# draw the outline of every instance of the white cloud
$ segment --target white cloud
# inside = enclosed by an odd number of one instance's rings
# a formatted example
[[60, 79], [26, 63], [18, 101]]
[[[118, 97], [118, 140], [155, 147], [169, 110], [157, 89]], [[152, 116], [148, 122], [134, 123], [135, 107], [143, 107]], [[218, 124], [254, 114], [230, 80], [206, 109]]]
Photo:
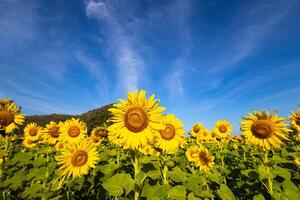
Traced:
[[[145, 78], [146, 74], [143, 74], [144, 69], [145, 65], [143, 58], [139, 54], [139, 53], [134, 47], [135, 44], [138, 43], [137, 39], [130, 35], [126, 30], [122, 24], [118, 22], [115, 15], [114, 10], [108, 2], [99, 1], [97, 2], [91, 0], [87, 2], [86, 10], [86, 14], [88, 17], [95, 18], [99, 20], [99, 22], [105, 22], [109, 28], [105, 32], [107, 37], [108, 43], [107, 49], [111, 52], [115, 62], [117, 66], [118, 81], [116, 90], [122, 93], [133, 90], [138, 88], [139, 84], [142, 81], [141, 77]], [[113, 4], [113, 2], [110, 3]]]

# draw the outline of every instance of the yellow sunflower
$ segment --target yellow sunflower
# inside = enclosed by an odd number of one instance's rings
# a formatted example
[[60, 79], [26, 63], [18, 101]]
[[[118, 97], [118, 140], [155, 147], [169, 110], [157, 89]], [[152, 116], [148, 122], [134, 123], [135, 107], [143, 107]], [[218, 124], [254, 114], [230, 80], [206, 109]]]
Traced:
[[95, 145], [98, 145], [96, 146], [100, 145], [103, 140], [103, 138], [101, 138], [95, 135], [91, 135], [88, 139], [89, 141]]
[[270, 114], [265, 110], [262, 112], [256, 111], [251, 113], [247, 116], [243, 117], [244, 121], [241, 122], [241, 130], [246, 143], [250, 143], [261, 146], [265, 150], [269, 150], [272, 146], [278, 148], [282, 145], [283, 141], [281, 140], [287, 140], [287, 134], [289, 130], [284, 122], [285, 118], [279, 118], [277, 114]]
[[300, 166], [300, 157], [298, 157], [295, 159], [295, 163], [299, 166]]
[[232, 130], [232, 126], [230, 122], [226, 120], [219, 120], [215, 123], [214, 132], [221, 138], [223, 138], [227, 137], [231, 134]]
[[205, 143], [203, 142], [208, 142], [212, 139], [211, 136], [210, 131], [208, 129], [204, 128], [201, 132], [201, 133], [197, 135], [196, 140], [198, 144]]
[[167, 114], [169, 115], [165, 115], [162, 119], [162, 123], [165, 127], [165, 129], [161, 130], [160, 131], [155, 133], [154, 144], [159, 148], [168, 153], [174, 153], [182, 142], [184, 141], [184, 135], [185, 135], [183, 127], [183, 123], [172, 114]]
[[6, 134], [7, 133], [11, 133], [14, 130], [19, 128], [18, 125], [22, 125], [24, 123], [25, 119], [24, 115], [20, 113], [20, 109], [17, 107], [15, 103], [8, 101], [3, 101], [3, 98], [2, 101], [0, 108], [0, 130], [4, 130]]
[[49, 124], [48, 123], [44, 129], [44, 132], [43, 137], [46, 143], [51, 144], [55, 144], [59, 139], [59, 137], [61, 133], [59, 126], [60, 125], [54, 122], [52, 120]]
[[293, 112], [292, 113], [291, 117], [290, 115], [289, 118], [291, 121], [291, 127], [293, 128], [298, 132], [300, 132], [300, 106], [297, 111]]
[[59, 141], [59, 143], [58, 141], [55, 145], [55, 149], [59, 151], [63, 150], [67, 144], [67, 143]]
[[146, 155], [154, 155], [159, 156], [160, 154], [160, 152], [156, 151], [154, 147], [150, 145], [146, 144], [148, 145], [142, 146], [141, 145], [138, 149], [140, 152]]
[[204, 172], [209, 171], [209, 169], [213, 167], [214, 163], [214, 161], [213, 163], [214, 158], [212, 155], [211, 157], [207, 149], [203, 147], [200, 147], [199, 152], [198, 159], [195, 163], [195, 166], [199, 167], [200, 171]]
[[2, 106], [2, 108], [6, 106], [4, 105], [10, 104], [8, 103], [13, 103], [13, 101], [11, 99], [7, 98], [2, 98], [4, 99], [0, 99], [0, 110]]
[[96, 146], [86, 140], [83, 140], [79, 142], [75, 144], [76, 143], [69, 144], [64, 148], [61, 150], [61, 154], [57, 156], [56, 155], [56, 159], [60, 165], [61, 165], [60, 170], [62, 176], [66, 175], [67, 177], [71, 176], [74, 178], [87, 174], [90, 168], [95, 168], [96, 164], [99, 159], [99, 157], [97, 151]]
[[101, 138], [107, 138], [108, 134], [108, 132], [106, 128], [104, 127], [96, 126], [98, 127], [93, 128], [91, 135], [91, 136], [95, 136]]
[[189, 133], [191, 136], [191, 137], [196, 138], [197, 136], [197, 135], [202, 133], [203, 129], [205, 129], [203, 125], [199, 122], [197, 122], [197, 123], [193, 125]]
[[39, 126], [35, 123], [29, 123], [29, 125], [28, 123], [24, 129], [24, 133], [25, 139], [32, 140], [30, 141], [35, 141], [40, 139], [42, 134], [43, 134], [43, 130], [42, 127]]
[[239, 146], [238, 147], [238, 143], [237, 145], [236, 143], [232, 145], [233, 149], [237, 150]]
[[189, 147], [186, 152], [185, 154], [188, 160], [188, 161], [193, 162], [197, 162], [197, 161], [199, 158], [200, 148], [197, 146], [191, 146], [193, 147]]
[[107, 128], [108, 132], [108, 136], [109, 140], [120, 145], [123, 145], [124, 148], [129, 148], [138, 149], [139, 146], [145, 146], [148, 142], [153, 140], [153, 133], [165, 128], [160, 122], [162, 116], [161, 111], [162, 113], [165, 109], [164, 107], [158, 106], [160, 100], [154, 100], [155, 96], [153, 94], [147, 101], [146, 96], [146, 91], [142, 90], [139, 93], [137, 90], [133, 93], [129, 92], [127, 97], [127, 101], [119, 99], [120, 103], [118, 104], [114, 104], [114, 107], [109, 109], [113, 116], [109, 121], [114, 123]]
[[60, 129], [61, 133], [59, 137], [61, 141], [65, 141], [69, 143], [77, 143], [84, 139], [85, 138], [87, 133], [87, 129], [86, 124], [78, 119], [73, 118], [69, 120], [68, 120], [63, 123], [60, 124]]
[[36, 146], [35, 142], [33, 140], [29, 139], [24, 139], [23, 141], [23, 145], [27, 148], [32, 148]]

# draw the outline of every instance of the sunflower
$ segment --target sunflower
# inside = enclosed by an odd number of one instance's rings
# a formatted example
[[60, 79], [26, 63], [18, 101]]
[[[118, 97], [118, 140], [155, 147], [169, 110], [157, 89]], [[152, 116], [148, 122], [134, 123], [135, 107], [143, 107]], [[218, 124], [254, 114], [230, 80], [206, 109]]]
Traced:
[[14, 103], [13, 102], [11, 99], [7, 98], [2, 98], [4, 99], [0, 99], [0, 110], [1, 108], [2, 107], [6, 107], [4, 106], [10, 103]]
[[197, 135], [196, 140], [198, 144], [200, 144], [204, 142], [208, 142], [212, 139], [211, 136], [210, 131], [208, 129], [204, 128], [201, 132], [201, 133]]
[[101, 138], [107, 138], [108, 134], [108, 132], [106, 128], [104, 127], [96, 126], [98, 127], [93, 128], [91, 135], [91, 136], [95, 136]]
[[33, 140], [29, 139], [24, 139], [23, 141], [23, 145], [27, 148], [32, 148], [36, 146], [35, 142]]
[[2, 98], [1, 102], [2, 100], [0, 107], [0, 130], [4, 130], [6, 134], [7, 133], [11, 133], [13, 130], [18, 129], [18, 125], [22, 125], [24, 123], [25, 119], [24, 115], [20, 113], [20, 109], [16, 106], [16, 104], [10, 101], [6, 100], [4, 101]]
[[146, 155], [156, 155], [156, 156], [160, 155], [160, 152], [156, 151], [156, 149], [152, 146], [148, 144], [144, 146], [140, 146], [138, 149], [140, 152]]
[[295, 163], [299, 166], [300, 166], [300, 157], [298, 157], [295, 159]]
[[160, 100], [154, 100], [155, 96], [153, 94], [147, 101], [146, 96], [146, 91], [142, 90], [139, 93], [136, 89], [134, 93], [129, 92], [127, 97], [127, 101], [119, 99], [120, 103], [118, 104], [114, 104], [112, 108], [109, 109], [113, 116], [109, 121], [114, 123], [108, 127], [108, 136], [109, 140], [120, 145], [123, 145], [124, 148], [129, 148], [138, 149], [139, 146], [145, 146], [148, 142], [153, 140], [153, 133], [165, 128], [160, 122], [162, 116], [161, 111], [162, 113], [165, 109], [164, 107], [158, 106]]
[[236, 143], [232, 145], [233, 149], [237, 150], [239, 146], [238, 147], [238, 143], [237, 145]]
[[286, 135], [289, 131], [286, 124], [284, 122], [285, 118], [279, 118], [277, 114], [270, 114], [265, 110], [262, 112], [256, 111], [251, 113], [247, 116], [243, 117], [244, 121], [241, 122], [241, 130], [246, 143], [250, 143], [261, 146], [264, 150], [268, 150], [272, 147], [279, 148], [283, 142], [282, 140], [286, 140], [288, 139]]
[[98, 137], [95, 135], [91, 135], [88, 139], [89, 141], [95, 145], [98, 145], [96, 146], [100, 145], [103, 140], [102, 138]]
[[196, 138], [198, 134], [201, 134], [203, 130], [204, 129], [205, 129], [203, 125], [199, 122], [197, 122], [197, 123], [193, 125], [189, 133], [190, 134], [192, 138]]
[[300, 132], [300, 106], [297, 111], [293, 112], [292, 113], [291, 117], [290, 115], [289, 118], [291, 121], [291, 127], [293, 128], [298, 132]]
[[59, 139], [60, 134], [61, 134], [59, 126], [60, 125], [52, 121], [50, 123], [46, 125], [46, 128], [45, 126], [43, 133], [44, 131], [43, 137], [46, 143], [51, 144], [55, 144]]
[[63, 150], [65, 147], [67, 143], [59, 141], [59, 143], [58, 141], [55, 145], [55, 149], [59, 151]]
[[68, 144], [66, 147], [61, 150], [61, 154], [57, 156], [56, 155], [56, 159], [60, 165], [61, 165], [60, 170], [62, 176], [66, 175], [67, 177], [71, 176], [74, 178], [79, 177], [88, 173], [90, 167], [91, 168], [95, 168], [96, 164], [99, 159], [99, 157], [97, 151], [96, 146], [92, 144], [86, 140], [83, 140], [77, 143]]
[[200, 148], [197, 146], [191, 146], [193, 147], [189, 147], [187, 150], [185, 154], [188, 160], [188, 161], [193, 162], [197, 162], [198, 158], [199, 160], [199, 156]]
[[77, 143], [79, 142], [86, 137], [87, 129], [86, 124], [78, 119], [71, 118], [71, 119], [66, 121], [60, 125], [60, 129], [61, 133], [59, 137], [61, 141], [65, 141], [69, 143]]
[[24, 130], [24, 135], [26, 140], [27, 139], [33, 141], [40, 140], [41, 136], [42, 134], [43, 136], [43, 131], [42, 127], [39, 126], [35, 123], [30, 123], [28, 124], [27, 124]]
[[221, 138], [227, 137], [231, 134], [232, 130], [232, 126], [230, 122], [226, 120], [219, 120], [215, 123], [214, 132]]
[[199, 167], [200, 171], [206, 172], [207, 171], [211, 168], [212, 168], [214, 164], [213, 159], [214, 161], [214, 157], [209, 155], [209, 153], [207, 149], [203, 147], [200, 147], [199, 152], [198, 159], [195, 163], [195, 166]]
[[159, 148], [168, 153], [174, 153], [182, 142], [184, 141], [184, 135], [185, 135], [183, 127], [183, 123], [172, 114], [167, 114], [169, 115], [165, 115], [162, 119], [162, 123], [165, 127], [165, 129], [161, 130], [160, 131], [155, 133], [154, 144]]

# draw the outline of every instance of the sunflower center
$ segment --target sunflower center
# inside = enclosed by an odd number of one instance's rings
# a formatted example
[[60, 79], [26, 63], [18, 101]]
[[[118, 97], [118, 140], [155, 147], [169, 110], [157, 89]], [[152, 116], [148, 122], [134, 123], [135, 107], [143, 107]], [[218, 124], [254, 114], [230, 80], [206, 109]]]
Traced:
[[219, 128], [219, 130], [221, 133], [225, 133], [227, 131], [227, 127], [225, 125], [221, 125]]
[[173, 125], [169, 124], [164, 125], [167, 127], [163, 130], [159, 132], [161, 133], [160, 134], [163, 139], [168, 140], [172, 140], [170, 139], [174, 138], [175, 134], [175, 127], [174, 129]]
[[93, 140], [94, 143], [98, 143], [100, 140], [96, 137], [94, 137]]
[[95, 135], [98, 137], [107, 137], [108, 133], [106, 129], [101, 127], [102, 128], [100, 128], [95, 131]]
[[194, 132], [197, 133], [200, 131], [200, 127], [197, 125], [193, 127]]
[[32, 136], [36, 136], [38, 132], [38, 129], [34, 127], [29, 130], [29, 135]]
[[27, 144], [31, 145], [32, 143], [32, 141], [31, 140], [27, 140]]
[[84, 165], [88, 160], [88, 155], [86, 151], [78, 150], [80, 151], [76, 151], [73, 155], [71, 159], [71, 161], [72, 165], [76, 167], [80, 167]]
[[265, 120], [259, 120], [255, 122], [254, 122], [252, 126], [251, 125], [251, 130], [254, 135], [258, 138], [265, 139], [270, 137], [273, 133], [272, 125], [271, 125], [269, 121]]
[[59, 149], [63, 149], [64, 147], [64, 146], [61, 142], [58, 146]]
[[297, 119], [296, 117], [295, 123], [299, 126], [300, 126], [300, 117], [299, 115]]
[[77, 126], [73, 126], [69, 128], [68, 133], [70, 137], [75, 137], [79, 136], [80, 132], [80, 130]]
[[199, 154], [199, 158], [201, 165], [207, 165], [209, 163], [210, 159], [206, 152], [202, 152]]
[[212, 132], [211, 135], [211, 137], [214, 137], [212, 138], [216, 137], [216, 133], [214, 132]]
[[56, 126], [55, 126], [51, 128], [50, 127], [49, 132], [50, 136], [54, 138], [58, 138], [59, 136], [59, 128]]
[[139, 132], [143, 131], [147, 126], [149, 121], [148, 118], [148, 117], [144, 109], [137, 107], [133, 107], [129, 109], [128, 110], [125, 115], [125, 126], [131, 131], [136, 133]]
[[0, 111], [0, 126], [7, 126], [13, 122], [14, 121], [14, 117], [13, 113], [6, 111]]

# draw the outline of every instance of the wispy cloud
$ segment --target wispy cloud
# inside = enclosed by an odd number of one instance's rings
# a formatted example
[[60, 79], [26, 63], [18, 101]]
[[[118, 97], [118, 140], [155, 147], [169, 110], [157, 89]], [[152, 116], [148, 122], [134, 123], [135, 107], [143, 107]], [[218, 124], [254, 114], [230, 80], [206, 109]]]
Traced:
[[[222, 31], [219, 33], [223, 35], [224, 40], [215, 40], [220, 43], [211, 46], [213, 47], [210, 49], [212, 57], [203, 60], [203, 66], [207, 66], [207, 73], [212, 74], [217, 73], [221, 73], [233, 67], [244, 59], [252, 55], [260, 47], [262, 42], [281, 21], [289, 12], [292, 9], [295, 2], [290, 2], [276, 3], [274, 2], [257, 4], [253, 5], [248, 5], [244, 8], [240, 9], [240, 12], [236, 16], [236, 20], [227, 26], [230, 32]], [[221, 35], [216, 35], [220, 38]]]
[[142, 77], [147, 76], [143, 73], [145, 65], [143, 58], [139, 54], [139, 53], [134, 47], [134, 43], [136, 42], [124, 28], [124, 26], [117, 20], [115, 11], [114, 6], [118, 3], [111, 1], [112, 2], [102, 1], [95, 1], [91, 0], [87, 2], [86, 8], [86, 12], [87, 16], [91, 18], [95, 18], [101, 22], [105, 22], [108, 29], [106, 33], [108, 41], [108, 51], [113, 52], [114, 62], [116, 63], [118, 71], [118, 77], [117, 90], [121, 90], [122, 92], [131, 91], [138, 88]]

